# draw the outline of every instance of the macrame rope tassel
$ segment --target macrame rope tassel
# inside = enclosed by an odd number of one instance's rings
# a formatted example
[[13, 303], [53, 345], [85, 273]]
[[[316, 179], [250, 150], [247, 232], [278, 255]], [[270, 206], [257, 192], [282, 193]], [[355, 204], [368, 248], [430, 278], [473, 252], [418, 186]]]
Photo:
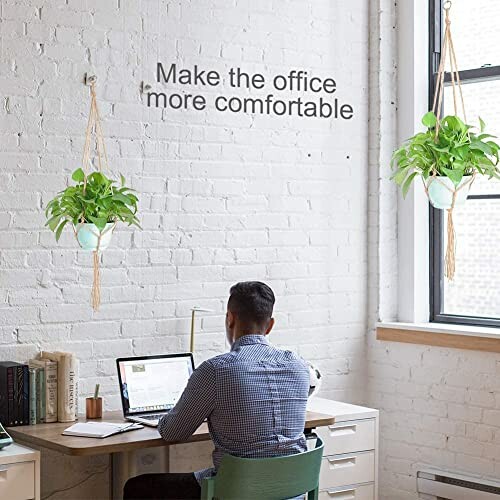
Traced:
[[453, 216], [453, 208], [447, 210], [447, 245], [445, 257], [445, 275], [450, 282], [454, 279], [455, 271], [456, 249], [456, 236], [454, 227]]
[[101, 280], [99, 262], [99, 253], [96, 249], [93, 253], [93, 282], [91, 294], [91, 300], [92, 306], [94, 311], [98, 311], [101, 301], [100, 282]]

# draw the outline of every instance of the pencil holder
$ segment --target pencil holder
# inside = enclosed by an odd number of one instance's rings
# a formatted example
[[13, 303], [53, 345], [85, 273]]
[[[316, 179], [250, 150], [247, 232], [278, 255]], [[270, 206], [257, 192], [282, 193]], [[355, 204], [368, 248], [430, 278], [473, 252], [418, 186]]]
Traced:
[[96, 398], [90, 397], [86, 399], [86, 419], [95, 419], [102, 418], [102, 398], [100, 397]]

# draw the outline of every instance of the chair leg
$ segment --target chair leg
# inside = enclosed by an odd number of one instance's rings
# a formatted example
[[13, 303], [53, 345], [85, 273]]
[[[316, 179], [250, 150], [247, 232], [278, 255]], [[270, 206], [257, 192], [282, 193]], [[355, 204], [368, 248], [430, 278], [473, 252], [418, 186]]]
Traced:
[[202, 481], [201, 490], [201, 500], [212, 500], [213, 498], [215, 486], [214, 482], [214, 478], [210, 477], [212, 478], [206, 478]]
[[308, 500], [318, 500], [319, 494], [319, 487], [317, 487], [313, 490], [308, 492]]

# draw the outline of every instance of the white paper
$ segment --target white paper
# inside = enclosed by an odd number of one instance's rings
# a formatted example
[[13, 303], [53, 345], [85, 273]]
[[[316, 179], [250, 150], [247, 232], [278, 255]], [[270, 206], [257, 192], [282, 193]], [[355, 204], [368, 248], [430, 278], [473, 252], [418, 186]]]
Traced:
[[90, 437], [103, 438], [118, 433], [130, 430], [139, 429], [143, 427], [142, 425], [134, 423], [123, 423], [123, 424], [107, 422], [79, 422], [69, 427], [63, 431], [63, 435], [68, 435], [86, 437]]

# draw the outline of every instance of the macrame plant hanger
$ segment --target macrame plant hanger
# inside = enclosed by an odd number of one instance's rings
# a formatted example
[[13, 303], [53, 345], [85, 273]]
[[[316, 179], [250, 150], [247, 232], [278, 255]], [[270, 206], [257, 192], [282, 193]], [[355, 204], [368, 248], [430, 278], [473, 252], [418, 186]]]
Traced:
[[[445, 27], [441, 50], [441, 57], [436, 82], [436, 86], [433, 99], [433, 105], [432, 110], [437, 118], [435, 129], [435, 139], [437, 142], [440, 126], [440, 120], [443, 114], [443, 102], [445, 70], [446, 58], [448, 57], [450, 68], [450, 76], [453, 95], [454, 114], [458, 116], [458, 107], [457, 100], [459, 95], [464, 122], [467, 123], [464, 99], [462, 91], [454, 46], [451, 33], [450, 9], [453, 3], [449, 0], [443, 4], [445, 16]], [[447, 211], [447, 246], [445, 256], [445, 265], [444, 274], [449, 280], [453, 280], [455, 273], [456, 241], [456, 237], [453, 220], [453, 211], [458, 191], [470, 185], [474, 180], [476, 172], [472, 174], [471, 178], [459, 186], [452, 189], [441, 180], [434, 168], [431, 174], [433, 178], [433, 182], [440, 182], [446, 189], [452, 193], [452, 202], [451, 206]], [[424, 187], [428, 196], [428, 191], [427, 186], [424, 181]]]
[[[91, 102], [82, 159], [82, 168], [85, 174], [83, 190], [85, 194], [87, 183], [87, 176], [94, 167], [91, 160], [92, 146], [92, 136], [95, 135], [95, 148], [97, 155], [97, 171], [102, 173], [104, 170], [109, 171], [108, 162], [100, 116], [98, 108], [95, 89], [96, 81], [96, 76], [92, 76], [85, 79], [90, 87]], [[102, 236], [109, 231], [113, 231], [117, 222], [115, 219], [112, 226], [106, 226], [102, 231], [92, 232], [97, 239], [97, 245], [95, 250], [93, 250], [93, 282], [91, 294], [91, 303], [94, 310], [98, 311], [101, 300], [101, 280], [99, 262], [99, 255], [101, 240]], [[75, 236], [77, 236], [82, 227], [81, 225], [78, 230], [75, 230]], [[84, 220], [82, 215], [81, 222], [89, 222]]]

